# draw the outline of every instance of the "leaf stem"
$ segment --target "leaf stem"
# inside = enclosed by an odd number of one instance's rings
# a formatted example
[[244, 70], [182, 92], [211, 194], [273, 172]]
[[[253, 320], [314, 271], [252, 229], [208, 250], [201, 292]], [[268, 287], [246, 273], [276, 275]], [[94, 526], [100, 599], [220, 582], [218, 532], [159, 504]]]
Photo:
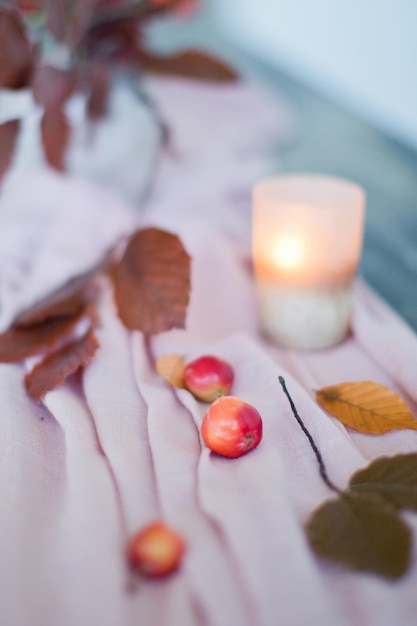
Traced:
[[287, 389], [284, 377], [280, 376], [278, 378], [284, 392], [290, 404], [294, 416], [303, 432], [307, 438], [318, 462], [320, 475], [327, 486], [332, 490], [341, 495], [342, 491], [329, 479], [323, 459], [319, 450], [312, 436], [304, 424]]

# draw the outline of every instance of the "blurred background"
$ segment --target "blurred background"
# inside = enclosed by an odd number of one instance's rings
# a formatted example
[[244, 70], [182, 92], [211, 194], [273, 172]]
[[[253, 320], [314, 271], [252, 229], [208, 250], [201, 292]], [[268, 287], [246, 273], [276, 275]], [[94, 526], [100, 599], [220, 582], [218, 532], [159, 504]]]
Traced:
[[187, 45], [199, 46], [221, 55], [235, 64], [243, 74], [266, 84], [284, 100], [294, 121], [294, 133], [276, 153], [276, 171], [321, 172], [347, 177], [363, 185], [367, 193], [367, 219], [362, 271], [365, 279], [417, 330], [417, 80], [417, 2], [412, 0], [237, 0], [206, 0], [199, 11], [188, 21], [170, 20], [156, 25], [149, 35], [158, 49], [169, 51]]

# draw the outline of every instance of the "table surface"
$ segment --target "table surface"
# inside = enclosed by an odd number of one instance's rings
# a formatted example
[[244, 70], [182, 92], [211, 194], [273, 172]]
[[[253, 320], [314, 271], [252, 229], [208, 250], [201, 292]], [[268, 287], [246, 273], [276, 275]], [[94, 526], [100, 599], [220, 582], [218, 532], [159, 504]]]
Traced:
[[[402, 394], [417, 417], [417, 337], [365, 285], [357, 284], [351, 336], [332, 350], [308, 353], [277, 349], [260, 336], [254, 285], [250, 265], [250, 206], [247, 183], [267, 167], [266, 149], [276, 130], [288, 128], [279, 103], [248, 83], [222, 89], [176, 81], [153, 81], [151, 95], [174, 134], [180, 160], [167, 151], [162, 155], [156, 188], [142, 214], [130, 210], [120, 196], [82, 179], [61, 177], [51, 172], [9, 186], [0, 214], [0, 282], [7, 307], [0, 314], [3, 322], [70, 277], [97, 263], [111, 245], [140, 222], [178, 233], [193, 260], [192, 290], [186, 329], [162, 333], [146, 343], [140, 333], [128, 332], [118, 319], [109, 285], [103, 282], [97, 336], [101, 348], [80, 379], [76, 377], [46, 395], [44, 405], [29, 400], [23, 385], [24, 365], [3, 363], [0, 367], [0, 404], [3, 412], [0, 433], [0, 557], [0, 623], [9, 626], [67, 626], [80, 625], [121, 626], [262, 626], [319, 624], [323, 626], [415, 625], [417, 568], [414, 554], [409, 573], [395, 584], [368, 574], [357, 574], [322, 562], [310, 553], [302, 528], [310, 513], [331, 496], [316, 468], [315, 460], [280, 388], [276, 376], [284, 375], [298, 411], [321, 451], [332, 480], [343, 488], [352, 474], [376, 458], [417, 450], [417, 430], [393, 431], [377, 437], [346, 430], [337, 420], [329, 418], [315, 403], [313, 390], [344, 381], [372, 380]], [[184, 389], [174, 390], [155, 372], [153, 357], [174, 353], [186, 355], [188, 361], [202, 354], [215, 354], [227, 360], [235, 370], [233, 394], [256, 407], [263, 419], [264, 433], [260, 446], [240, 459], [228, 460], [211, 454], [201, 440], [201, 423], [207, 408]], [[189, 547], [179, 573], [165, 581], [140, 580], [136, 593], [127, 594], [126, 541], [149, 521], [162, 518], [181, 533]], [[289, 160], [294, 142], [277, 155], [277, 163]], [[409, 514], [406, 522], [417, 537], [417, 515]]]
[[339, 105], [282, 71], [236, 48], [220, 34], [208, 11], [202, 11], [194, 21], [181, 27], [178, 23], [159, 26], [153, 34], [156, 46], [169, 50], [184, 45], [202, 46], [220, 54], [236, 65], [243, 74], [255, 77], [272, 87], [288, 104], [294, 115], [298, 131], [288, 144], [281, 144], [276, 152], [277, 170], [291, 172], [322, 172], [352, 179], [364, 186], [367, 194], [367, 211], [365, 237], [361, 271], [368, 283], [417, 331], [417, 176], [417, 152], [394, 138], [389, 136], [355, 113]]

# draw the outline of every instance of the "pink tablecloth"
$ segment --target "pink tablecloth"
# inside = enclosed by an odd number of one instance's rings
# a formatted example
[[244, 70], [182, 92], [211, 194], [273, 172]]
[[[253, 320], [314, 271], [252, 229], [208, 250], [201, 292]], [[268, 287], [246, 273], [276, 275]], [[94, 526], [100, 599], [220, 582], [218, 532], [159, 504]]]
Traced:
[[[193, 258], [193, 289], [186, 330], [166, 332], [151, 341], [155, 357], [175, 350], [190, 357], [213, 352], [230, 361], [236, 371], [235, 394], [257, 407], [264, 419], [264, 438], [258, 449], [234, 462], [210, 455], [200, 440], [199, 427], [205, 408], [186, 391], [174, 391], [155, 374], [139, 333], [128, 333], [117, 318], [109, 293], [103, 295], [99, 353], [85, 373], [82, 391], [71, 381], [47, 395], [44, 407], [31, 401], [22, 389], [22, 365], [0, 365], [0, 558], [0, 623], [5, 626], [287, 626], [368, 626], [415, 625], [417, 606], [417, 564], [396, 584], [365, 574], [355, 574], [319, 561], [307, 546], [302, 525], [309, 513], [331, 495], [319, 477], [313, 454], [293, 417], [276, 379], [283, 374], [302, 417], [318, 443], [333, 481], [343, 488], [351, 473], [379, 455], [417, 450], [417, 432], [401, 431], [378, 437], [356, 434], [322, 412], [313, 400], [312, 389], [337, 382], [368, 379], [386, 384], [404, 396], [417, 418], [417, 337], [363, 284], [357, 283], [352, 336], [338, 348], [316, 353], [283, 352], [266, 343], [258, 333], [253, 283], [249, 269], [250, 183], [267, 169], [264, 143], [288, 126], [278, 105], [249, 85], [223, 89], [159, 82], [152, 85], [153, 92], [176, 132], [183, 159], [164, 159], [156, 191], [144, 214], [132, 213], [119, 198], [85, 182], [47, 174], [5, 190], [0, 207], [0, 323], [4, 329], [17, 312], [69, 276], [92, 264], [112, 241], [139, 223], [154, 224], [179, 233]], [[133, 531], [157, 517], [164, 518], [185, 536], [189, 549], [180, 572], [163, 582], [141, 581], [135, 593], [126, 593], [125, 540]], [[415, 535], [417, 516], [406, 515]]]

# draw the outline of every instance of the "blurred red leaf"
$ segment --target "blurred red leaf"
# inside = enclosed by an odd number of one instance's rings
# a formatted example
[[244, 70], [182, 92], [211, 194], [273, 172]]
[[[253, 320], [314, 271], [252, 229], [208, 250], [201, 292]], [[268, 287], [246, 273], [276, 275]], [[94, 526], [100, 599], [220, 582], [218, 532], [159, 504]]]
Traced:
[[73, 278], [60, 288], [37, 303], [29, 309], [21, 313], [15, 320], [13, 326], [16, 328], [23, 328], [42, 323], [48, 320], [71, 316], [77, 313], [96, 296], [96, 288], [94, 280], [99, 270], [99, 267]]
[[136, 232], [130, 240], [122, 259], [116, 268], [114, 277], [115, 287], [115, 297], [120, 317], [127, 328], [140, 330], [148, 334], [155, 334], [175, 327], [184, 328], [190, 288], [190, 258], [178, 237], [170, 233], [154, 228], [148, 228]]
[[99, 4], [99, 0], [73, 0], [71, 28], [69, 35], [69, 43], [74, 50], [76, 47], [84, 37], [91, 23], [95, 13], [95, 11]]
[[7, 363], [19, 362], [27, 358], [35, 355], [43, 351], [52, 350], [66, 337], [70, 335], [74, 330], [76, 326], [85, 314], [85, 310], [83, 309], [71, 316], [60, 318], [46, 320], [42, 323], [28, 327], [13, 327], [4, 333], [0, 334], [0, 362]]
[[76, 78], [73, 72], [61, 70], [50, 66], [43, 65], [38, 67], [35, 71], [32, 82], [32, 90], [36, 102], [47, 108], [61, 108], [76, 88]]
[[161, 3], [156, 3], [152, 0], [130, 1], [123, 2], [123, 1], [116, 2], [99, 0], [99, 9], [93, 21], [92, 27], [94, 28], [106, 25], [118, 25], [122, 22], [134, 21], [137, 23], [143, 22], [153, 17], [166, 12], [177, 6], [182, 0], [165, 0]]
[[150, 0], [150, 4], [159, 7], [165, 7], [182, 16], [187, 16], [194, 12], [197, 8], [199, 4], [199, 0]]
[[117, 62], [123, 61], [125, 57], [130, 55], [135, 52], [139, 44], [140, 36], [137, 25], [133, 20], [120, 21], [106, 23], [108, 22], [99, 23], [87, 33], [83, 43], [86, 51], [86, 55], [91, 59], [106, 62], [114, 60]]
[[187, 17], [193, 14], [198, 8], [199, 4], [199, 0], [180, 0], [177, 6], [174, 10], [177, 14], [182, 16]]
[[207, 53], [191, 50], [171, 56], [163, 57], [141, 52], [139, 58], [140, 64], [143, 69], [152, 73], [175, 76], [184, 78], [209, 82], [217, 82], [226, 83], [238, 81], [238, 76], [234, 70], [223, 62], [214, 58]]
[[1, 180], [11, 163], [19, 131], [20, 123], [17, 119], [0, 125], [0, 180]]
[[88, 117], [92, 120], [97, 120], [106, 115], [108, 108], [108, 104], [110, 88], [110, 68], [102, 63], [93, 63], [90, 68], [90, 91], [88, 99], [87, 108]]
[[22, 14], [30, 16], [40, 10], [42, 5], [42, 0], [18, 0], [17, 5], [19, 10]]
[[57, 351], [47, 356], [43, 361], [36, 365], [32, 371], [25, 376], [25, 386], [28, 393], [37, 400], [41, 400], [47, 392], [54, 389], [64, 382], [67, 377], [75, 372], [81, 367], [85, 367], [91, 360], [99, 346], [99, 345], [94, 333], [90, 332], [84, 336], [66, 345]]
[[70, 11], [73, 0], [44, 0], [44, 4], [47, 20], [47, 28], [52, 35], [59, 41], [64, 40], [66, 33], [66, 27], [68, 18], [70, 14]]
[[54, 168], [60, 171], [65, 171], [65, 156], [70, 137], [70, 126], [66, 116], [62, 109], [57, 107], [48, 107], [44, 113], [41, 122], [41, 132], [43, 145], [47, 162]]
[[34, 52], [31, 45], [26, 37], [24, 28], [16, 12], [0, 8], [0, 88], [19, 89], [25, 87], [29, 84], [33, 68], [34, 56]]

